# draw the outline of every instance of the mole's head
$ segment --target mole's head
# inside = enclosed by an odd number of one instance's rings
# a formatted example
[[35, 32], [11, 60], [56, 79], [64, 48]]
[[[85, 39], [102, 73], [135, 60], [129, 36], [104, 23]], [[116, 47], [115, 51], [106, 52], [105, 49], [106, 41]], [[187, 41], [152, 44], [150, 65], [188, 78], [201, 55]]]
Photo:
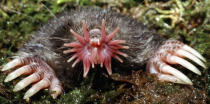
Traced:
[[65, 50], [63, 54], [74, 53], [71, 57], [67, 62], [70, 62], [75, 59], [74, 63], [72, 65], [73, 68], [77, 63], [81, 61], [83, 62], [84, 72], [83, 77], [86, 77], [87, 74], [91, 65], [93, 69], [95, 64], [100, 64], [102, 68], [104, 64], [110, 76], [112, 74], [111, 65], [111, 59], [112, 57], [120, 61], [121, 62], [123, 62], [121, 58], [117, 55], [120, 55], [126, 57], [127, 57], [127, 54], [120, 52], [119, 49], [127, 49], [130, 47], [121, 45], [122, 44], [126, 43], [125, 42], [124, 40], [112, 40], [114, 36], [115, 36], [119, 29], [119, 27], [116, 28], [113, 32], [108, 35], [106, 35], [105, 26], [105, 20], [102, 20], [102, 23], [101, 30], [97, 28], [88, 31], [85, 21], [83, 19], [82, 24], [83, 22], [83, 27], [84, 37], [81, 36], [72, 30], [73, 29], [70, 30], [72, 34], [76, 37], [79, 42], [67, 43], [64, 44], [64, 46], [69, 47], [74, 47], [71, 49]]

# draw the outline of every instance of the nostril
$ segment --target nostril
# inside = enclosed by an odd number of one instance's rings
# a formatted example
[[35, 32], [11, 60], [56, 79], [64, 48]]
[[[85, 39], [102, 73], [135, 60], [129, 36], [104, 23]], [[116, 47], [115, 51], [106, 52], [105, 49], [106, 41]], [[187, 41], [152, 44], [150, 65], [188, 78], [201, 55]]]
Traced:
[[95, 38], [90, 40], [90, 45], [93, 47], [99, 47], [101, 45], [100, 40], [101, 39], [97, 39]]
[[89, 33], [90, 33], [90, 38], [97, 38], [101, 37], [101, 30], [100, 30], [96, 28], [95, 29], [91, 29]]

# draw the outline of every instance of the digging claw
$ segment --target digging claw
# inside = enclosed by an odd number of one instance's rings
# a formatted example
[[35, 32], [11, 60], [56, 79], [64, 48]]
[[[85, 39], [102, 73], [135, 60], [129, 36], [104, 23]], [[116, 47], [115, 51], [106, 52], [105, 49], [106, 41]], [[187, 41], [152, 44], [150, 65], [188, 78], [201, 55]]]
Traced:
[[30, 98], [32, 96], [42, 89], [48, 88], [50, 91], [55, 91], [51, 95], [54, 99], [62, 93], [62, 87], [60, 82], [57, 78], [52, 68], [46, 63], [41, 59], [37, 57], [24, 57], [22, 58], [18, 58], [11, 61], [7, 64], [5, 65], [1, 71], [5, 71], [17, 68], [17, 69], [12, 72], [5, 78], [4, 82], [8, 82], [13, 80], [22, 75], [29, 75], [29, 76], [23, 79], [16, 84], [13, 90], [15, 92], [19, 91], [23, 89], [29, 85], [33, 83], [35, 83], [25, 94], [23, 98], [26, 99]]
[[15, 66], [19, 66], [21, 63], [21, 59], [15, 59], [11, 61], [4, 66], [1, 70], [2, 71], [6, 71], [11, 69], [15, 67]]
[[182, 58], [187, 58], [193, 61], [202, 67], [206, 69], [204, 62], [206, 62], [204, 58], [198, 52], [192, 48], [178, 41], [174, 40], [168, 40], [161, 46], [155, 54], [149, 61], [147, 65], [147, 69], [150, 73], [154, 73], [158, 75], [159, 80], [167, 81], [176, 83], [187, 84], [192, 85], [193, 84], [191, 80], [185, 75], [181, 72], [175, 68], [174, 68], [167, 64], [178, 64], [195, 73], [196, 74], [201, 75], [201, 72], [192, 64], [184, 59]]
[[42, 79], [42, 80], [38, 82], [34, 85], [25, 93], [24, 98], [25, 99], [26, 99], [32, 96], [42, 89], [47, 88], [50, 86], [50, 83], [49, 79]]

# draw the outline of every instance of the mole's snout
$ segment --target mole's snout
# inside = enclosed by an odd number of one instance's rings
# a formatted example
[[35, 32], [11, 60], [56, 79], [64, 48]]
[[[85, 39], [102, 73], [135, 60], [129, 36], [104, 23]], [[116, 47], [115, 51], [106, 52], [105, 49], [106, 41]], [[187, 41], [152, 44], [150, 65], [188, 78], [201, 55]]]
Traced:
[[112, 40], [113, 38], [119, 30], [119, 27], [116, 28], [113, 32], [108, 35], [106, 35], [105, 26], [105, 20], [102, 20], [102, 23], [101, 30], [97, 29], [92, 29], [89, 33], [85, 22], [84, 20], [82, 21], [83, 25], [84, 37], [81, 36], [72, 30], [71, 31], [72, 34], [76, 37], [79, 42], [69, 43], [65, 43], [64, 46], [68, 47], [72, 47], [72, 49], [65, 50], [63, 53], [65, 54], [72, 53], [76, 53], [66, 62], [70, 62], [74, 60], [75, 59], [74, 63], [72, 65], [73, 68], [77, 63], [81, 61], [83, 62], [84, 72], [83, 77], [86, 77], [89, 71], [91, 65], [93, 69], [94, 68], [94, 64], [100, 64], [102, 68], [104, 64], [104, 66], [105, 66], [109, 75], [113, 74], [112, 73], [111, 65], [111, 61], [112, 57], [120, 61], [121, 62], [123, 62], [121, 58], [117, 55], [120, 55], [126, 57], [127, 57], [127, 54], [120, 52], [120, 49], [127, 49], [130, 47], [121, 45], [125, 43], [125, 40]]
[[102, 30], [97, 29], [94, 29], [90, 30], [89, 34], [90, 32], [90, 40], [89, 44], [94, 47], [98, 47], [101, 46], [101, 42], [102, 44], [101, 39], [101, 34], [102, 36], [101, 31]]

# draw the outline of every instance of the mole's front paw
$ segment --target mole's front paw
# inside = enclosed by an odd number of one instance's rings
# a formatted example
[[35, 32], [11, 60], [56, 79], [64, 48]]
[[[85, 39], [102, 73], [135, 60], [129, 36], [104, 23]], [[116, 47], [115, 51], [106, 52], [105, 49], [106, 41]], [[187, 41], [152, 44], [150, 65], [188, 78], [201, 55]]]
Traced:
[[192, 85], [192, 83], [190, 79], [178, 70], [177, 69], [170, 66], [169, 64], [179, 64], [195, 73], [199, 75], [201, 75], [201, 72], [192, 64], [184, 59], [182, 58], [188, 58], [204, 68], [206, 68], [206, 67], [203, 62], [207, 62], [206, 61], [197, 51], [186, 45], [176, 40], [167, 40], [167, 41], [163, 43], [163, 44], [149, 61], [147, 65], [147, 71], [151, 72], [149, 73], [154, 73], [158, 75], [159, 80], [168, 81], [176, 83], [179, 83]]
[[22, 75], [30, 75], [17, 83], [13, 90], [14, 92], [19, 91], [31, 84], [34, 83], [34, 85], [25, 93], [24, 98], [25, 99], [27, 99], [35, 94], [42, 89], [46, 89], [46, 88], [53, 92], [51, 94], [51, 95], [54, 99], [59, 95], [62, 93], [62, 87], [60, 82], [56, 76], [52, 68], [46, 63], [41, 59], [37, 57], [25, 57], [21, 58], [18, 58], [11, 61], [7, 64], [5, 65], [1, 71], [6, 71], [12, 69], [17, 69], [12, 72], [6, 77], [5, 82], [8, 82]]

